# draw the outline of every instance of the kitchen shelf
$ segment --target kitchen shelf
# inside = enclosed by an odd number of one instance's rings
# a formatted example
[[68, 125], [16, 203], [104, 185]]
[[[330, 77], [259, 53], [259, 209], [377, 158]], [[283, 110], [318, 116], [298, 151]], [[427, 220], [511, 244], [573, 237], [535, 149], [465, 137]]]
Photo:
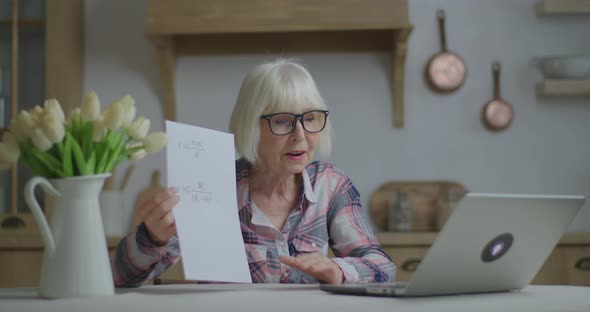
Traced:
[[537, 14], [540, 15], [568, 14], [590, 14], [590, 0], [545, 0], [537, 3]]
[[590, 80], [544, 80], [538, 84], [538, 91], [539, 95], [546, 96], [590, 96]]
[[342, 51], [386, 51], [391, 53], [392, 62], [389, 68], [391, 76], [393, 127], [404, 128], [404, 89], [407, 42], [413, 27], [409, 22], [408, 0], [369, 0], [309, 1], [287, 0], [259, 1], [227, 0], [149, 0], [146, 33], [154, 45], [162, 84], [161, 104], [165, 119], [176, 120], [176, 60], [178, 56], [202, 54], [261, 53], [325, 52]]

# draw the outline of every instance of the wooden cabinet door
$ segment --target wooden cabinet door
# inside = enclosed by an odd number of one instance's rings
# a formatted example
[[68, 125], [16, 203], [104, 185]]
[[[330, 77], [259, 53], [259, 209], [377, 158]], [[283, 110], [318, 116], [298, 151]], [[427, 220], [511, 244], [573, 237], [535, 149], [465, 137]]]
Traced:
[[15, 287], [35, 287], [39, 286], [40, 275], [43, 258], [43, 249], [35, 248], [30, 249], [20, 249], [16, 250], [10, 249], [4, 249], [0, 250], [0, 288]]
[[590, 247], [563, 247], [564, 252], [563, 263], [563, 269], [562, 274], [566, 279], [567, 284], [572, 285], [581, 285], [590, 286]]
[[[0, 248], [0, 288], [25, 287], [35, 287], [39, 286], [42, 266], [43, 262], [44, 248], [34, 243], [35, 247], [27, 248]], [[112, 256], [116, 246], [109, 246], [109, 255]]]
[[552, 252], [548, 258], [538, 272], [531, 283], [537, 285], [549, 285], [566, 284], [566, 278], [562, 275], [563, 255], [563, 248], [557, 246]]
[[408, 281], [425, 255], [429, 247], [383, 247], [386, 252], [392, 259], [397, 268], [396, 281]]

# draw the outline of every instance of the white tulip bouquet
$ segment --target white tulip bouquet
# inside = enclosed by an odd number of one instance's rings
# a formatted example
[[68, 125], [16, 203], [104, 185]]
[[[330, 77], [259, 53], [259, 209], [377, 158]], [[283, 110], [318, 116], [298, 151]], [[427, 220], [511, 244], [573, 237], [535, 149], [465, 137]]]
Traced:
[[144, 117], [135, 118], [136, 113], [135, 102], [131, 96], [126, 95], [114, 102], [102, 114], [99, 100], [95, 92], [90, 92], [84, 97], [81, 107], [74, 109], [66, 120], [64, 113], [58, 101], [54, 99], [46, 100], [43, 108], [36, 106], [30, 111], [21, 111], [11, 123], [0, 144], [0, 170], [9, 168], [21, 158], [34, 174], [49, 178], [59, 178], [99, 174], [110, 172], [127, 158], [135, 162], [150, 153], [159, 152], [167, 143], [166, 133], [156, 132], [149, 134], [150, 121]]

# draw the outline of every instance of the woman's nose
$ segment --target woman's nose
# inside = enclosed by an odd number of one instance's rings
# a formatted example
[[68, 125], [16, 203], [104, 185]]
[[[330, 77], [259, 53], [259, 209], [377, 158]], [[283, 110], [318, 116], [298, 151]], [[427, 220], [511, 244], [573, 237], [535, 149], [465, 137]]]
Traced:
[[291, 137], [292, 139], [297, 141], [302, 140], [305, 136], [305, 131], [302, 124], [301, 119], [297, 119], [299, 120], [296, 120], [295, 127], [294, 131], [291, 133]]

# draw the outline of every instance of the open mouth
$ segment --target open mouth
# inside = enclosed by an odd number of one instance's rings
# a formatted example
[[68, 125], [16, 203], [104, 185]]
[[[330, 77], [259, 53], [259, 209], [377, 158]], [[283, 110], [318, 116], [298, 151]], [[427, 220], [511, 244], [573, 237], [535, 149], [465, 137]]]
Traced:
[[303, 156], [302, 155], [306, 152], [301, 151], [297, 151], [295, 152], [291, 152], [287, 153], [288, 156], [297, 157]]

